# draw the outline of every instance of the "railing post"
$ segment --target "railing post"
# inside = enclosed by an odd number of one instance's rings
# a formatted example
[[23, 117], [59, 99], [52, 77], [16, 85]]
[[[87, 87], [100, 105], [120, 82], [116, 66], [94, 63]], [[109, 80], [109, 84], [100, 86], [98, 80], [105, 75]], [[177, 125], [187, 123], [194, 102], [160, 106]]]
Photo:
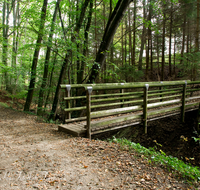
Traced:
[[183, 86], [182, 102], [181, 113], [181, 122], [184, 122], [185, 116], [185, 101], [186, 93], [187, 81], [185, 81], [185, 84]]
[[[120, 89], [120, 93], [124, 94], [122, 93], [124, 93], [124, 89]], [[121, 85], [124, 85], [124, 83], [121, 83]], [[124, 98], [123, 100], [120, 101], [123, 102], [124, 102]], [[124, 107], [124, 105], [121, 105], [121, 107]], [[123, 97], [123, 96], [124, 95], [120, 96]]]
[[145, 84], [144, 92], [143, 103], [143, 123], [145, 135], [147, 132], [147, 108], [148, 94], [149, 84]]
[[199, 124], [200, 120], [200, 102], [199, 105], [197, 112], [197, 121], [196, 128], [197, 132], [200, 132]]
[[[66, 97], [70, 97], [71, 85], [66, 85], [66, 90], [65, 88], [66, 92]], [[71, 119], [71, 112], [66, 112], [65, 117], [67, 119]], [[67, 100], [66, 105], [67, 108], [71, 108], [70, 100]]]
[[[163, 88], [163, 87], [161, 85], [159, 88], [161, 94], [163, 91], [162, 92]], [[163, 100], [162, 97], [164, 96], [162, 95], [159, 96], [161, 97], [160, 102], [164, 101]], [[162, 83], [164, 82], [160, 81], [161, 84], [164, 84]]]
[[86, 98], [87, 98], [86, 105], [87, 109], [86, 107], [87, 111], [87, 136], [90, 140], [91, 138], [91, 114], [90, 116], [91, 112], [91, 101], [92, 87], [87, 87]]

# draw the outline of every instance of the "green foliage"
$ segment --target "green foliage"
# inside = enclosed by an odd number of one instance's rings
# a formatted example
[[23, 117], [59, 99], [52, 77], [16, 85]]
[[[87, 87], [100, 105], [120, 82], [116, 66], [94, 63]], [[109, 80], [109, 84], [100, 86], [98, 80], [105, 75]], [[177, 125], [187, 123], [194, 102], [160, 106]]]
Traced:
[[144, 75], [142, 71], [137, 70], [137, 67], [132, 65], [130, 65], [127, 63], [123, 64], [125, 65], [120, 66], [116, 72], [120, 77], [120, 79], [126, 82], [135, 82], [140, 80], [143, 75]]
[[200, 170], [198, 167], [194, 167], [190, 165], [186, 164], [182, 161], [175, 157], [169, 156], [168, 156], [161, 150], [158, 152], [153, 149], [155, 148], [150, 148], [148, 149], [142, 146], [138, 143], [135, 143], [128, 140], [124, 138], [122, 139], [120, 139], [113, 137], [113, 139], [109, 139], [109, 141], [113, 142], [118, 143], [123, 146], [125, 146], [129, 148], [129, 150], [134, 150], [143, 155], [144, 155], [144, 159], [147, 159], [149, 162], [150, 163], [154, 162], [158, 164], [166, 167], [170, 170], [175, 172], [190, 181], [200, 181]]
[[178, 58], [183, 60], [183, 64], [179, 65], [179, 66], [182, 70], [182, 75], [186, 75], [186, 74], [190, 76], [191, 80], [195, 80], [199, 73], [200, 63], [200, 52], [194, 52], [190, 53], [185, 53], [183, 57], [178, 56], [180, 57]]

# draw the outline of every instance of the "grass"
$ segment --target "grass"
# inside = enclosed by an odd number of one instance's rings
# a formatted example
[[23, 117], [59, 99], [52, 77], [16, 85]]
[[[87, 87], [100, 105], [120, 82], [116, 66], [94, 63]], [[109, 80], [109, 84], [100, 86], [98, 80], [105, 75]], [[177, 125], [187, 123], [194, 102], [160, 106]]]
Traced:
[[109, 141], [114, 142], [119, 144], [123, 147], [128, 147], [130, 151], [131, 150], [134, 150], [139, 153], [143, 155], [147, 159], [149, 163], [155, 163], [164, 166], [170, 171], [173, 173], [175, 173], [181, 175], [181, 177], [183, 177], [189, 181], [187, 182], [196, 182], [200, 181], [200, 169], [197, 167], [192, 166], [187, 164], [175, 157], [169, 156], [166, 155], [162, 150], [158, 151], [155, 151], [154, 148], [149, 148], [149, 149], [142, 146], [138, 143], [135, 143], [128, 140], [124, 138], [121, 139], [113, 137], [112, 139], [109, 139]]
[[6, 103], [0, 102], [0, 106], [8, 108], [9, 107]]

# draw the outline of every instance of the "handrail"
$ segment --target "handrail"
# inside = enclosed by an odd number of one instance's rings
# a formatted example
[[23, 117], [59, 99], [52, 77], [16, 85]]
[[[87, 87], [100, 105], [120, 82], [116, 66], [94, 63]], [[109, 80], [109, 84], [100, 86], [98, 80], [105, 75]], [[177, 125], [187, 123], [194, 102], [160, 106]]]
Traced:
[[[185, 109], [192, 105], [197, 105], [197, 102], [191, 104], [192, 98], [188, 98], [193, 94], [192, 92], [196, 91], [200, 91], [200, 87], [199, 89], [198, 86], [194, 89], [194, 84], [200, 84], [200, 81], [181, 80], [183, 81], [174, 81], [152, 82], [119, 83], [93, 84], [85, 84], [63, 85], [60, 87], [66, 89], [66, 95], [68, 96], [63, 99], [67, 101], [68, 108], [64, 109], [68, 116], [70, 116], [66, 118], [73, 120], [71, 118], [71, 112], [74, 111], [86, 110], [88, 116], [84, 117], [80, 117], [82, 121], [85, 117], [87, 121], [87, 134], [90, 139], [91, 137], [91, 131], [93, 126], [95, 126], [95, 123], [91, 123], [91, 118], [106, 117], [110, 115], [122, 114], [130, 112], [142, 111], [141, 115], [135, 118], [140, 118], [143, 123], [145, 133], [147, 133], [147, 123], [148, 117], [156, 114], [157, 113], [163, 113], [174, 110], [181, 110], [181, 121], [184, 122], [185, 113]], [[74, 97], [70, 97], [70, 92], [72, 88], [84, 88], [86, 95]], [[71, 108], [70, 100], [77, 100], [82, 98], [86, 104], [81, 105], [83, 106]], [[109, 94], [99, 94], [91, 95], [94, 90], [98, 93], [101, 89]], [[157, 108], [155, 107], [159, 107], [160, 111], [158, 110], [150, 113], [147, 109]], [[134, 118], [130, 115], [122, 119], [123, 120]], [[194, 97], [195, 100], [199, 99], [198, 102], [200, 101], [200, 97]], [[166, 110], [164, 109], [160, 109], [164, 106], [167, 106]], [[177, 104], [179, 105], [167, 107], [173, 104]], [[122, 89], [128, 89], [127, 93]], [[117, 118], [117, 121], [121, 121], [121, 118]], [[107, 119], [104, 123], [109, 123], [108, 119]], [[137, 88], [137, 92], [132, 90]], [[121, 93], [115, 91], [119, 89]], [[101, 121], [97, 124], [100, 126]], [[120, 108], [114, 107], [112, 106], [117, 106]], [[112, 90], [115, 92], [112, 94]], [[190, 101], [190, 104], [186, 103]], [[158, 90], [154, 88], [159, 88]]]

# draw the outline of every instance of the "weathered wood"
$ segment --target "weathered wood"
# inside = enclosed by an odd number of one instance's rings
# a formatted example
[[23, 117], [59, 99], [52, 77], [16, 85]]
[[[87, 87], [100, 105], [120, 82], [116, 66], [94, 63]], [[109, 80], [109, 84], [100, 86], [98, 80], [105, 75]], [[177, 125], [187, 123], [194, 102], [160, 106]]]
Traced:
[[[124, 90], [125, 89], [120, 89], [121, 97], [123, 98]], [[122, 102], [121, 108], [125, 107], [124, 106], [124, 104], [123, 104], [125, 99], [122, 99], [121, 100], [121, 104]]]
[[76, 111], [85, 110], [86, 108], [86, 106], [82, 106], [84, 107], [80, 107], [68, 108], [64, 109], [65, 112], [69, 112]]
[[59, 125], [58, 127], [58, 131], [61, 131], [66, 132], [74, 136], [81, 137], [81, 136], [85, 136], [86, 134], [86, 128], [85, 130], [84, 125], [80, 126], [81, 125], [69, 124], [65, 124], [63, 125]]
[[160, 96], [162, 99], [163, 95], [174, 94], [181, 93], [182, 95], [182, 90], [180, 91], [181, 90], [177, 91], [173, 91], [165, 92], [160, 93], [148, 94], [148, 97], [153, 96]]
[[143, 96], [141, 95], [137, 95], [133, 96], [122, 97], [108, 98], [94, 100], [91, 100], [92, 103], [102, 102], [111, 101], [123, 100], [130, 99], [140, 98]]
[[143, 99], [144, 97], [143, 102], [143, 120], [144, 132], [146, 135], [147, 131], [147, 108], [148, 96], [148, 92], [149, 84], [146, 84], [144, 90], [144, 95]]
[[171, 105], [172, 104], [181, 103], [181, 99], [177, 99], [175, 100], [171, 100], [162, 102], [152, 103], [147, 105], [147, 108], [154, 108], [162, 106]]
[[65, 121], [65, 124], [79, 121], [83, 121], [86, 120], [86, 117], [81, 117], [77, 118], [67, 119]]
[[[86, 96], [70, 97], [65, 97], [64, 100], [69, 101], [79, 99], [86, 99], [87, 105], [82, 107], [68, 108], [64, 111], [69, 112], [86, 109], [87, 113], [87, 117], [83, 117], [70, 119], [66, 119], [66, 123], [86, 120], [87, 124], [75, 124], [74, 130], [79, 130], [81, 126], [81, 128], [86, 127], [86, 133], [88, 138], [91, 138], [91, 135], [101, 132], [118, 129], [124, 126], [126, 127], [136, 123], [143, 123], [145, 133], [147, 133], [147, 122], [156, 119], [167, 117], [167, 116], [176, 114], [181, 112], [182, 118], [184, 117], [184, 113], [189, 109], [196, 109], [195, 106], [199, 106], [199, 102], [200, 96], [190, 97], [185, 97], [191, 93], [188, 92], [200, 91], [200, 89], [193, 89], [194, 87], [187, 88], [187, 94], [186, 91], [186, 85], [185, 81], [173, 81], [161, 83], [159, 82], [152, 82], [148, 84], [150, 85], [145, 85], [145, 82], [139, 83], [127, 83], [123, 84], [119, 83], [105, 84], [98, 84], [92, 85], [88, 84], [77, 87], [78, 88], [86, 88]], [[105, 91], [109, 90], [109, 94], [105, 94], [95, 95], [89, 94], [88, 89], [93, 90], [101, 90]], [[91, 119], [104, 117], [111, 116], [113, 117], [97, 121], [91, 121]], [[112, 90], [115, 90], [119, 88], [121, 93], [116, 93], [114, 91], [112, 95]], [[124, 89], [131, 90], [135, 92], [123, 92]], [[122, 114], [124, 113], [130, 113], [127, 115], [120, 116], [117, 114]], [[153, 87], [152, 90], [148, 90], [147, 86], [148, 87]], [[153, 108], [157, 108], [157, 110], [148, 110]], [[177, 104], [175, 106], [168, 107], [173, 104]], [[162, 87], [157, 90], [154, 89], [158, 87]], [[115, 106], [119, 106], [119, 108], [112, 108]], [[91, 98], [100, 98], [94, 100]], [[142, 93], [142, 89], [147, 89], [145, 90]], [[182, 99], [178, 98], [182, 95]], [[92, 102], [96, 105], [91, 105]], [[181, 88], [178, 86], [184, 86]], [[185, 85], [185, 91], [183, 90]], [[99, 109], [101, 111], [95, 111]], [[115, 123], [118, 123], [116, 127]], [[70, 123], [70, 129], [72, 126]], [[73, 86], [75, 89], [76, 85]], [[129, 122], [131, 124], [126, 124]], [[159, 101], [162, 99], [162, 102]], [[167, 89], [163, 87], [167, 87]]]
[[199, 132], [200, 130], [199, 126], [200, 118], [200, 102], [199, 105], [197, 113], [197, 119], [196, 123], [197, 121], [196, 128], [197, 132]]
[[[133, 85], [133, 84], [128, 83], [124, 83], [124, 85], [119, 84], [115, 85], [99, 86], [101, 85], [97, 86], [99, 85], [95, 86], [93, 86], [93, 90], [107, 90], [122, 89], [128, 89], [139, 88], [143, 88], [145, 87], [145, 83], [138, 83]], [[169, 81], [171, 82], [167, 81], [169, 82], [157, 83], [150, 83], [150, 86], [153, 87], [168, 86], [182, 85], [185, 84], [185, 81]], [[85, 89], [87, 88], [86, 86]]]
[[87, 136], [90, 140], [91, 138], [91, 99], [92, 87], [88, 87], [87, 90], [86, 94], [87, 98], [86, 102], [87, 106], [87, 110], [86, 108], [87, 112]]
[[71, 100], [82, 99], [86, 99], [86, 96], [78, 96], [76, 97], [64, 97], [64, 100]]
[[[69, 99], [70, 96], [71, 85], [70, 87], [70, 85], [66, 85], [65, 92], [66, 90], [66, 95]], [[64, 112], [66, 113], [65, 116], [66, 119], [71, 119], [71, 112], [70, 111], [66, 111], [68, 112]], [[70, 100], [67, 100], [66, 102], [66, 106], [69, 110], [71, 107]]]
[[[105, 83], [89, 84], [70, 84], [71, 88], [87, 88], [89, 86], [95, 87], [96, 86], [116, 86], [121, 85], [121, 86], [125, 84], [135, 85], [140, 84], [146, 84], [146, 82], [133, 82], [131, 83]], [[154, 81], [152, 82], [148, 82], [148, 84], [160, 84], [160, 81]], [[65, 89], [66, 88], [66, 84], [61, 84], [60, 87], [61, 89]], [[185, 82], [185, 80], [181, 80], [179, 81], [172, 81], [175, 82]], [[169, 81], [163, 81], [164, 83], [167, 82], [171, 82]], [[191, 82], [190, 80], [187, 80], [187, 82]], [[195, 83], [193, 84], [198, 84], [199, 83]], [[200, 84], [200, 81], [196, 81], [199, 82]], [[194, 83], [190, 83], [192, 84]]]
[[182, 100], [181, 114], [181, 121], [184, 122], [185, 114], [185, 106], [186, 92], [187, 82], [185, 82], [185, 84], [183, 86]]
[[[160, 94], [160, 102], [162, 102], [163, 101], [162, 96], [163, 98], [163, 93], [157, 93]], [[163, 87], [161, 85], [159, 88], [160, 92], [163, 92]], [[162, 81], [161, 83], [163, 83]]]
[[146, 115], [150, 116], [158, 114], [160, 114], [172, 111], [181, 110], [181, 106], [173, 106], [175, 107], [163, 108], [158, 110], [154, 110], [147, 113], [149, 114]]
[[102, 120], [93, 122], [91, 122], [91, 128], [93, 128], [105, 125], [110, 125], [115, 123], [124, 122], [130, 120], [141, 118], [142, 118], [142, 113], [137, 113], [139, 114], [124, 115], [126, 116], [115, 117]]
[[149, 89], [148, 94], [157, 93], [155, 94], [160, 93], [161, 93], [173, 91], [182, 91], [182, 88], [166, 88], [168, 89], [156, 90], [150, 90]]
[[96, 116], [96, 117], [113, 115], [119, 114], [126, 113], [134, 111], [137, 111], [142, 109], [142, 106], [140, 105], [136, 105], [138, 106], [133, 106], [129, 107], [119, 108], [107, 110], [92, 112], [91, 111], [91, 116]]

